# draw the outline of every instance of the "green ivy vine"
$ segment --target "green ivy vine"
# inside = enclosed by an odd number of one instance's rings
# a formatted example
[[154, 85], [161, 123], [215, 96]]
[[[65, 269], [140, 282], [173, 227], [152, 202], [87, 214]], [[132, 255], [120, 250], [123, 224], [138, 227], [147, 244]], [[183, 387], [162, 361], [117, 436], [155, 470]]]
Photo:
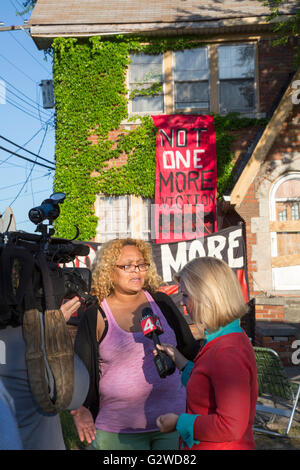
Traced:
[[[171, 50], [182, 50], [200, 45], [199, 39], [152, 39], [148, 41], [143, 38], [130, 39], [119, 36], [111, 40], [104, 40], [99, 37], [93, 37], [86, 40], [71, 38], [56, 38], [53, 43], [53, 72], [56, 106], [56, 170], [54, 183], [55, 191], [64, 191], [67, 196], [55, 225], [55, 236], [70, 238], [75, 235], [75, 225], [80, 229], [80, 240], [89, 240], [96, 235], [97, 218], [93, 210], [96, 194], [117, 195], [132, 194], [154, 199], [156, 157], [155, 140], [157, 131], [150, 116], [140, 118], [141, 123], [130, 131], [123, 130], [119, 134], [116, 142], [109, 138], [109, 132], [120, 129], [122, 120], [128, 119], [127, 102], [126, 73], [130, 60], [128, 55], [132, 52], [141, 52], [155, 54]], [[218, 182], [218, 195], [220, 196], [232, 186], [233, 155], [230, 148], [233, 138], [228, 131], [265, 123], [254, 119], [241, 119], [235, 114], [230, 114], [224, 117], [215, 115], [215, 124], [217, 140]], [[128, 155], [127, 163], [119, 168], [107, 168], [108, 162], [124, 153]], [[97, 144], [93, 143], [88, 139], [92, 135], [97, 135]], [[149, 89], [150, 94], [161, 92], [159, 87]]]

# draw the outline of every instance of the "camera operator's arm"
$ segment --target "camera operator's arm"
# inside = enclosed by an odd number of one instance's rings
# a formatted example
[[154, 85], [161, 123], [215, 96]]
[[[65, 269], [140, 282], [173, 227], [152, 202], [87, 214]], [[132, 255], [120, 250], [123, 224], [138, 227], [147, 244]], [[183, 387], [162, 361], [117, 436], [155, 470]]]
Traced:
[[67, 322], [68, 322], [70, 318], [81, 306], [81, 302], [79, 297], [77, 296], [74, 297], [63, 304], [61, 305], [60, 309], [66, 321]]

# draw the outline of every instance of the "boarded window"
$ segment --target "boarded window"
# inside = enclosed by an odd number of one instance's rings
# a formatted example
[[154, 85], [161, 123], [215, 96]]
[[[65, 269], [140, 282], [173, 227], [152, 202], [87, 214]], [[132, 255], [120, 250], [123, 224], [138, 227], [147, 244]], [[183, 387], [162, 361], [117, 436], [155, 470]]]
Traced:
[[151, 200], [133, 196], [112, 196], [98, 195], [96, 199], [96, 206], [95, 213], [98, 218], [96, 241], [100, 243], [117, 238], [124, 238], [128, 237], [139, 238], [147, 240], [150, 238], [150, 208]]

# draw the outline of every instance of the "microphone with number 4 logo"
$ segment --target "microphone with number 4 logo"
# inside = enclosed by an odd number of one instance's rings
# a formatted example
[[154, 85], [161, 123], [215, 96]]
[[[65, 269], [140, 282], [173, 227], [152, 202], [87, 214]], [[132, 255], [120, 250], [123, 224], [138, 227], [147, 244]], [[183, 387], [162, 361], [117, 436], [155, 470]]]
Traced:
[[[144, 308], [142, 312], [141, 324], [142, 330], [145, 336], [153, 340], [155, 347], [161, 344], [158, 336], [163, 333], [163, 329], [160, 320], [153, 312], [150, 308]], [[154, 362], [160, 377], [163, 378], [174, 373], [176, 368], [174, 363], [168, 355], [164, 352], [158, 349], [157, 350], [157, 354], [154, 358]]]

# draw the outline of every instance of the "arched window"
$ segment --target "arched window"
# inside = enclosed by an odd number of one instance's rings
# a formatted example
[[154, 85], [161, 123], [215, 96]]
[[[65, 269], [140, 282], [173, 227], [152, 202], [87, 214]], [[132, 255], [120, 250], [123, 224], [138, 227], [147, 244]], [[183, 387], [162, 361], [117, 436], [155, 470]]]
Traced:
[[296, 290], [300, 289], [300, 172], [292, 172], [280, 177], [274, 184], [271, 189], [270, 196], [270, 221], [271, 243], [272, 263], [273, 285], [274, 289], [281, 290]]

